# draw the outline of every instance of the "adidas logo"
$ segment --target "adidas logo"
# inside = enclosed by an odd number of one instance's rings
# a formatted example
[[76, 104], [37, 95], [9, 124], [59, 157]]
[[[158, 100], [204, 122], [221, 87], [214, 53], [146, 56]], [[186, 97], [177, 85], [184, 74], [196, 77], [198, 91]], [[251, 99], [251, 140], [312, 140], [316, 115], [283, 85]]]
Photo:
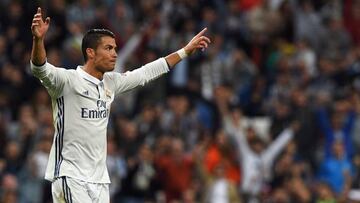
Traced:
[[83, 92], [83, 95], [87, 95], [88, 97], [89, 93], [87, 89], [86, 91]]

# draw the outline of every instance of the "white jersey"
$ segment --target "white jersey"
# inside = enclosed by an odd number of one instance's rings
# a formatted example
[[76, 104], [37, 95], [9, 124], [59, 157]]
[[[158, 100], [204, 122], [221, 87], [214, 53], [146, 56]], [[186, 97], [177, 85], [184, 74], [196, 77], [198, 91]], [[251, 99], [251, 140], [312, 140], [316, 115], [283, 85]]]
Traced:
[[134, 88], [140, 85], [143, 85], [152, 80], [169, 71], [168, 65], [163, 57], [138, 69], [124, 73], [110, 72], [105, 73], [101, 81], [85, 72], [80, 65], [76, 70], [69, 70], [55, 67], [49, 63], [46, 63], [42, 66], [36, 66], [31, 63], [31, 68], [33, 75], [40, 79], [41, 83], [45, 86], [52, 99], [53, 116], [55, 131], [53, 143], [50, 153], [45, 176], [47, 180], [54, 181], [57, 177], [66, 176], [94, 183], [110, 183], [109, 177], [106, 165], [107, 141], [106, 137], [111, 103], [113, 102], [116, 95]]
[[245, 136], [242, 132], [238, 132], [237, 136], [236, 136], [239, 147], [239, 151], [242, 161], [242, 165], [243, 178], [241, 186], [242, 186], [242, 191], [254, 195], [258, 195], [263, 187], [266, 180], [271, 177], [271, 170], [274, 162], [276, 158], [284, 148], [291, 140], [294, 134], [292, 129], [288, 128], [288, 129], [283, 130], [281, 134], [263, 151], [259, 154], [257, 154], [251, 150], [249, 145]]
[[290, 141], [294, 135], [293, 129], [289, 128], [284, 129], [276, 139], [272, 141], [270, 145], [263, 151], [259, 154], [255, 153], [250, 147], [247, 140], [246, 136], [242, 129], [238, 129], [229, 123], [226, 124], [225, 127], [226, 132], [236, 140], [238, 147], [239, 158], [241, 158], [242, 180], [241, 185], [242, 191], [249, 194], [256, 195], [260, 193], [263, 186], [266, 180], [272, 177], [271, 170], [274, 162], [276, 158]]

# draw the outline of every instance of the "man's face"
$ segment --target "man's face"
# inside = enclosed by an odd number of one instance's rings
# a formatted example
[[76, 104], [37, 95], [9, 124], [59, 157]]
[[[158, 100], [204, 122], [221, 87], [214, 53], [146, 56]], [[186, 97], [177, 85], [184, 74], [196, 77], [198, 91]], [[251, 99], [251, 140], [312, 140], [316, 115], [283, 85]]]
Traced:
[[114, 38], [107, 36], [105, 36], [100, 39], [100, 42], [95, 51], [94, 62], [95, 66], [97, 70], [104, 73], [110, 71], [114, 70], [117, 54], [116, 49], [117, 47]]

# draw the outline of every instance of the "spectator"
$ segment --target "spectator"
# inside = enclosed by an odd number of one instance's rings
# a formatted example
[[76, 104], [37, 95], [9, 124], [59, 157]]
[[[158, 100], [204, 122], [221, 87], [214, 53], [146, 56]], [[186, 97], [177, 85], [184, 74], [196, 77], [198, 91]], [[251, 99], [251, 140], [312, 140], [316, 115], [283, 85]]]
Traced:
[[331, 157], [332, 152], [333, 150], [333, 146], [336, 141], [340, 141], [340, 143], [344, 145], [345, 154], [350, 160], [353, 155], [353, 148], [351, 134], [350, 134], [354, 125], [354, 121], [356, 115], [353, 109], [347, 109], [347, 105], [346, 101], [340, 101], [334, 105], [336, 105], [332, 115], [331, 115], [329, 120], [327, 112], [324, 108], [320, 107], [317, 111], [317, 115], [319, 122], [320, 127], [325, 137], [325, 157]]
[[350, 186], [353, 172], [353, 167], [351, 161], [347, 157], [344, 148], [344, 144], [340, 141], [335, 141], [332, 145], [332, 152], [331, 156], [325, 158], [322, 162], [320, 166], [319, 173], [319, 180], [323, 181], [329, 185], [336, 195], [341, 195], [342, 192], [348, 190]]
[[240, 183], [240, 174], [239, 169], [237, 166], [235, 153], [231, 144], [230, 145], [231, 140], [227, 139], [225, 133], [220, 129], [215, 136], [214, 141], [210, 141], [209, 145], [204, 151], [204, 164], [204, 169], [203, 169], [205, 173], [214, 175], [215, 171], [220, 168], [221, 175], [229, 181], [236, 185]]
[[227, 132], [236, 139], [238, 146], [239, 156], [241, 160], [242, 173], [243, 180], [242, 178], [241, 188], [244, 198], [246, 202], [259, 202], [261, 198], [261, 193], [265, 186], [266, 181], [272, 176], [271, 169], [275, 159], [292, 138], [294, 132], [298, 128], [298, 124], [294, 124], [293, 128], [289, 127], [282, 131], [280, 135], [267, 147], [266, 147], [261, 139], [257, 137], [253, 137], [250, 141], [245, 136], [243, 131], [236, 129], [227, 128]]
[[316, 201], [317, 203], [324, 202], [328, 202], [333, 203], [331, 202], [336, 202], [336, 200], [335, 196], [333, 192], [329, 186], [330, 185], [328, 185], [324, 183], [320, 183], [316, 185]]
[[239, 195], [237, 191], [236, 186], [233, 182], [229, 181], [225, 176], [225, 170], [224, 165], [220, 162], [214, 169], [212, 174], [210, 175], [206, 173], [208, 172], [204, 171], [199, 172], [204, 176], [205, 176], [205, 185], [207, 189], [206, 194], [205, 202], [215, 203], [224, 202], [229, 202], [236, 203], [240, 202], [240, 200]]
[[2, 195], [1, 202], [8, 203], [14, 203], [18, 202], [18, 192], [19, 187], [18, 180], [16, 176], [9, 174], [7, 174], [2, 177], [1, 186], [1, 191]]
[[122, 186], [121, 181], [125, 176], [127, 172], [126, 169], [126, 163], [124, 159], [120, 154], [115, 141], [111, 136], [108, 140], [107, 147], [107, 151], [108, 155], [106, 161], [107, 166], [111, 180], [113, 180], [109, 188], [110, 196], [110, 198], [113, 202], [117, 192], [122, 189]]
[[143, 144], [139, 149], [137, 158], [127, 162], [127, 170], [126, 168], [127, 173], [125, 177], [123, 178], [122, 183], [123, 186], [120, 191], [120, 202], [128, 202], [139, 203], [149, 201], [155, 201], [155, 193], [157, 189], [158, 189], [156, 185], [155, 178], [157, 176], [155, 168], [154, 169], [153, 155], [149, 145]]
[[188, 189], [191, 189], [194, 164], [194, 160], [193, 157], [186, 155], [184, 151], [184, 144], [182, 140], [178, 138], [174, 138], [171, 142], [170, 146], [170, 150], [169, 154], [162, 154], [155, 158], [155, 165], [159, 174], [159, 180], [162, 184], [162, 189], [164, 190], [166, 198], [166, 202], [180, 201]]

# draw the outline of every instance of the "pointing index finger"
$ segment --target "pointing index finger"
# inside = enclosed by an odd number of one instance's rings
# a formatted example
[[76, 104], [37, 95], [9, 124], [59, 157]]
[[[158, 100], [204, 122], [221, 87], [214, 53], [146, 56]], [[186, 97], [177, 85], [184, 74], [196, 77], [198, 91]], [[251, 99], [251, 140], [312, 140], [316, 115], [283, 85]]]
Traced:
[[206, 32], [207, 28], [205, 28], [197, 34], [196, 37], [200, 37], [201, 36]]

